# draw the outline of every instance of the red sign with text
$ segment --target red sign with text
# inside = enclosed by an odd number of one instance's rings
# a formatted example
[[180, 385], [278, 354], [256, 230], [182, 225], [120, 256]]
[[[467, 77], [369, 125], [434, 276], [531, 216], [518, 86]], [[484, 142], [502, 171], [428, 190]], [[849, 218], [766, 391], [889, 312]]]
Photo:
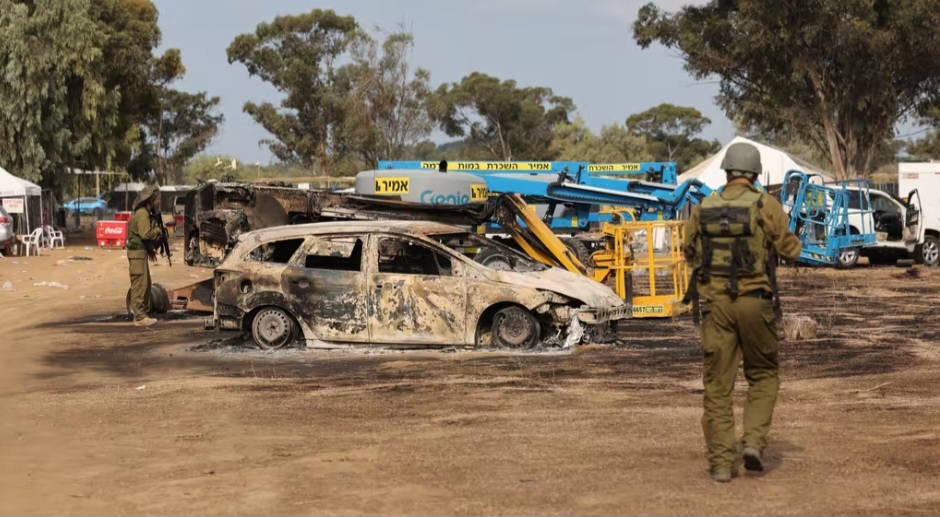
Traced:
[[128, 221], [97, 221], [96, 226], [96, 236], [99, 247], [106, 248], [121, 248], [125, 247], [126, 243], [128, 228]]

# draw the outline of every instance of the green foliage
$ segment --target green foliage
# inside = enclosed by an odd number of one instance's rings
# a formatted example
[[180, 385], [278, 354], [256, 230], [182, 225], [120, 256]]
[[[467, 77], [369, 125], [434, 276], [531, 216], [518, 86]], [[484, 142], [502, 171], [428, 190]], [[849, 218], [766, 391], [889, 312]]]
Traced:
[[940, 159], [940, 104], [926, 107], [920, 120], [921, 124], [933, 128], [924, 137], [914, 141], [909, 144], [906, 149], [909, 154], [916, 159], [921, 160], [936, 160]]
[[404, 159], [409, 149], [428, 137], [434, 128], [428, 111], [427, 100], [431, 93], [429, 72], [422, 68], [412, 69], [408, 58], [414, 47], [414, 36], [401, 27], [395, 32], [376, 31], [385, 38], [381, 45], [374, 39], [366, 37], [357, 39], [351, 47], [352, 63], [339, 70], [352, 89], [344, 105], [345, 118], [342, 125], [342, 138], [362, 162], [375, 165], [379, 159]]
[[676, 162], [680, 173], [720, 150], [721, 146], [719, 142], [695, 138], [711, 121], [695, 108], [664, 103], [637, 114], [631, 115], [626, 121], [626, 125], [632, 134], [645, 137], [648, 142], [648, 150], [655, 161]]
[[[190, 184], [195, 184], [200, 181], [207, 181], [211, 179], [220, 180], [224, 178], [230, 178], [238, 180], [242, 180], [249, 176], [251, 171], [239, 167], [234, 157], [225, 155], [199, 155], [185, 164], [182, 169], [182, 177], [179, 183]], [[235, 168], [232, 167], [234, 162]]]
[[441, 128], [451, 137], [466, 137], [469, 144], [485, 153], [485, 158], [500, 160], [527, 159], [532, 160], [548, 160], [554, 157], [551, 152], [552, 128], [555, 124], [568, 121], [569, 114], [576, 109], [571, 99], [555, 95], [549, 87], [518, 87], [514, 80], [503, 81], [479, 72], [473, 72], [458, 83], [440, 85], [432, 100], [432, 110]]
[[602, 127], [599, 135], [595, 135], [586, 125], [582, 117], [577, 117], [572, 123], [563, 122], [554, 126], [550, 150], [557, 160], [567, 160], [588, 161], [594, 163], [617, 163], [645, 161], [653, 158], [647, 150], [647, 142], [644, 137], [631, 134], [625, 127], [615, 124]]
[[220, 100], [218, 97], [209, 98], [205, 92], [193, 94], [165, 88], [161, 96], [163, 111], [157, 125], [160, 129], [157, 145], [162, 165], [161, 180], [165, 183], [183, 181], [183, 166], [192, 158], [205, 149], [217, 134], [219, 126], [224, 119], [223, 115], [213, 113]]
[[250, 76], [257, 76], [284, 95], [279, 108], [270, 103], [246, 103], [243, 110], [274, 137], [262, 141], [279, 160], [309, 167], [319, 165], [329, 170], [334, 158], [347, 152], [339, 138], [346, 113], [346, 98], [351, 89], [348, 75], [338, 74], [334, 63], [354, 44], [365, 37], [353, 17], [336, 15], [335, 11], [316, 9], [306, 14], [276, 17], [273, 22], [259, 24], [254, 33], [237, 36], [227, 49], [229, 63], [239, 62], [247, 68]]
[[67, 166], [83, 165], [87, 168], [108, 162], [115, 152], [109, 144], [111, 133], [118, 125], [119, 93], [107, 88], [104, 79], [107, 64], [101, 50], [108, 39], [89, 14], [89, 0], [44, 0], [30, 5], [9, 0], [0, 0], [0, 67], [3, 71], [3, 79], [0, 83], [0, 163], [21, 177], [50, 184], [56, 184], [55, 174], [64, 172]]
[[894, 125], [940, 93], [940, 12], [934, 0], [820, 0], [812, 2], [769, 2], [762, 0], [712, 0], [703, 6], [687, 6], [670, 15], [650, 3], [641, 8], [633, 28], [635, 40], [645, 48], [656, 42], [681, 52], [686, 70], [699, 79], [717, 75], [720, 81], [719, 104], [731, 118], [770, 133], [790, 132], [829, 154], [837, 177], [855, 176], [870, 170], [878, 146], [891, 135]]

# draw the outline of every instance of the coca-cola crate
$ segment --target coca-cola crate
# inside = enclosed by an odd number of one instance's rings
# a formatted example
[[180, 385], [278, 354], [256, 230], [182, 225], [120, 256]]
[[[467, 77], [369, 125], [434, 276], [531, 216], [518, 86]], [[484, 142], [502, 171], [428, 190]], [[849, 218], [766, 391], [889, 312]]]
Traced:
[[116, 212], [114, 216], [114, 220], [119, 221], [130, 221], [130, 220], [132, 216], [132, 212], [128, 211], [118, 211], [120, 212]]
[[99, 247], [106, 248], [123, 248], [126, 244], [128, 229], [128, 221], [97, 221], [96, 226], [96, 237]]

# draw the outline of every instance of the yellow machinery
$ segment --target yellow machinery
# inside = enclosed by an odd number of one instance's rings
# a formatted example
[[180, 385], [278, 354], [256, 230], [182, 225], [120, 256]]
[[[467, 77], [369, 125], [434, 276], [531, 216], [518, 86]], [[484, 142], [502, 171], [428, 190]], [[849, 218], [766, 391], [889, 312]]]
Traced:
[[633, 303], [633, 316], [637, 318], [670, 317], [682, 311], [680, 303], [688, 287], [689, 272], [681, 250], [684, 233], [683, 221], [636, 221], [613, 224], [605, 223], [603, 227], [603, 248], [591, 254], [592, 267], [587, 267], [527, 205], [519, 194], [503, 194], [498, 199], [496, 217], [500, 224], [529, 256], [547, 265], [563, 267], [569, 271], [591, 277], [601, 283], [613, 282], [616, 295]]

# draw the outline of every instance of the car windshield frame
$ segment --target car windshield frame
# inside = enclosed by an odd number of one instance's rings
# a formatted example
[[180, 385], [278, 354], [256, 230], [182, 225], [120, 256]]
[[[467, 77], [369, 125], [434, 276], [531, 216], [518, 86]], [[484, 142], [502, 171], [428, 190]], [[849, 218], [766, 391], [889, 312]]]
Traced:
[[446, 239], [457, 238], [470, 241], [472, 246], [482, 247], [487, 246], [492, 246], [498, 249], [516, 261], [520, 261], [527, 266], [521, 269], [514, 267], [512, 271], [517, 272], [543, 271], [553, 268], [536, 260], [522, 252], [495, 240], [487, 238], [479, 234], [467, 231], [460, 232], [446, 232], [426, 234], [426, 237], [450, 252], [475, 265], [493, 271], [497, 271], [476, 261], [445, 243]]

